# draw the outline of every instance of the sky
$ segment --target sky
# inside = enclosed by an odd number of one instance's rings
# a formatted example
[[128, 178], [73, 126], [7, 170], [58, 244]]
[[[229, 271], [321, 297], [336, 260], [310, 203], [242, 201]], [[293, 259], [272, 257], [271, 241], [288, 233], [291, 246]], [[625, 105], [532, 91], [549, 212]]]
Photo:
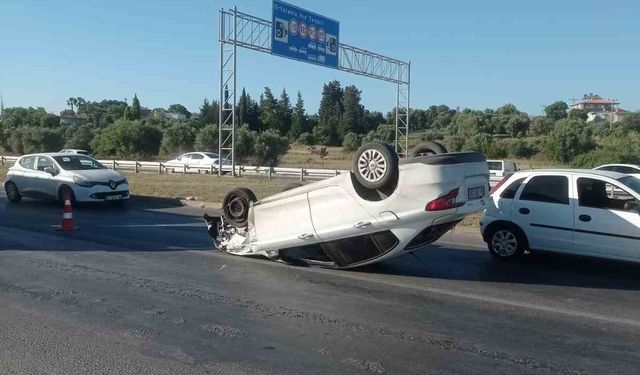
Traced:
[[[532, 115], [541, 114], [544, 105], [560, 100], [568, 102], [590, 92], [619, 100], [623, 109], [640, 111], [640, 0], [540, 0], [536, 1], [510, 0], [391, 0], [289, 0], [293, 4], [340, 21], [340, 41], [411, 63], [411, 106], [418, 109], [443, 103], [453, 108], [495, 108], [509, 102]], [[271, 19], [271, 0], [176, 0], [98, 1], [0, 0], [0, 90], [6, 106], [41, 106], [56, 113], [66, 108], [66, 98], [80, 96], [88, 100], [131, 99], [136, 92], [144, 107], [154, 108], [179, 103], [196, 112], [205, 98], [217, 99], [219, 95], [219, 76], [218, 9], [237, 6], [240, 11], [266, 19]], [[278, 95], [285, 87], [292, 98], [301, 91], [308, 112], [317, 112], [323, 83], [337, 78], [344, 86], [353, 84], [362, 90], [362, 101], [366, 108], [386, 112], [395, 105], [395, 88], [393, 84], [240, 48], [238, 54], [238, 85], [256, 99], [267, 85]]]

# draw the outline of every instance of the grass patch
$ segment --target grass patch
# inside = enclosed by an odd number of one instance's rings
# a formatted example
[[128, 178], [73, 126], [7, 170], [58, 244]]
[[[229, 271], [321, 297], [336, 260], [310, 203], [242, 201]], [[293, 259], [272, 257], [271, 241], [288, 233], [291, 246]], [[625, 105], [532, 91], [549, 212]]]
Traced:
[[[292, 144], [289, 150], [281, 159], [278, 166], [283, 167], [316, 168], [332, 169], [349, 170], [351, 167], [352, 153], [344, 153], [341, 147], [327, 147], [328, 155], [326, 159], [322, 161], [317, 154], [312, 154], [309, 150], [309, 146], [296, 144]], [[323, 146], [314, 146], [318, 149]]]
[[195, 196], [200, 201], [221, 202], [228, 191], [237, 187], [245, 187], [251, 189], [259, 199], [282, 191], [285, 185], [292, 183], [292, 180], [269, 180], [265, 178], [241, 177], [236, 178], [225, 176], [190, 174], [185, 175], [177, 174], [128, 173], [124, 173], [129, 182], [132, 195], [159, 197], [180, 197]]

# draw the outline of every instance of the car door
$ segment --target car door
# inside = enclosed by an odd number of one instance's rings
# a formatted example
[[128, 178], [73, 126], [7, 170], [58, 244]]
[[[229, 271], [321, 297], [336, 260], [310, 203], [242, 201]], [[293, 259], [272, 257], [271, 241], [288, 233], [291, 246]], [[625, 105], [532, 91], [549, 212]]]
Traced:
[[306, 193], [302, 193], [270, 201], [268, 200], [263, 201], [258, 204], [253, 206], [252, 215], [249, 219], [253, 224], [254, 234], [252, 232], [253, 244], [264, 250], [272, 250], [306, 246], [319, 242], [319, 239], [314, 230], [311, 220], [308, 198]]
[[34, 195], [45, 198], [53, 198], [57, 197], [57, 182], [52, 174], [44, 170], [47, 168], [57, 169], [52, 159], [47, 156], [40, 155], [36, 157], [35, 164], [35, 170], [33, 173], [33, 182]]
[[570, 178], [566, 175], [554, 174], [548, 175], [534, 175], [525, 182], [512, 206], [512, 221], [519, 225], [526, 233], [530, 248], [540, 250], [548, 250], [564, 252], [571, 252], [573, 229], [573, 204], [569, 197]]
[[204, 163], [204, 157], [202, 154], [198, 153], [192, 153], [190, 158], [191, 162], [189, 164], [190, 169], [194, 171], [199, 172], [201, 168], [205, 168]]
[[[574, 176], [575, 195], [579, 198], [575, 211], [574, 251], [590, 255], [611, 256], [627, 258], [640, 258], [640, 215], [637, 210], [637, 206], [631, 210], [629, 203], [640, 204], [639, 200], [622, 185], [610, 180], [594, 176]], [[609, 194], [613, 190], [615, 194]]]
[[19, 179], [18, 187], [22, 195], [26, 196], [30, 196], [37, 195], [36, 184], [37, 173], [35, 167], [36, 169], [36, 156], [27, 156], [20, 159], [20, 164], [22, 168], [21, 175]]
[[331, 186], [309, 192], [308, 196], [311, 214], [312, 223], [316, 233], [321, 241], [329, 241], [383, 231], [387, 229], [377, 220], [362, 207], [354, 197], [339, 186]]

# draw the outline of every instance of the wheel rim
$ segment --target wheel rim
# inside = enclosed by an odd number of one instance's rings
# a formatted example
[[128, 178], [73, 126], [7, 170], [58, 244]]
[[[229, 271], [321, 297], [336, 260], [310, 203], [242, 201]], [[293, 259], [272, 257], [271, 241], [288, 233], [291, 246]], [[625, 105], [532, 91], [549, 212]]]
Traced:
[[516, 253], [518, 246], [517, 238], [511, 231], [507, 230], [500, 230], [493, 234], [491, 245], [493, 249], [499, 256], [506, 257], [512, 256]]
[[388, 164], [386, 159], [380, 151], [374, 149], [370, 149], [363, 152], [358, 159], [358, 170], [361, 176], [368, 182], [379, 182], [385, 175], [388, 168]]
[[7, 196], [9, 200], [13, 200], [17, 198], [18, 196], [18, 192], [17, 187], [12, 183], [10, 183], [6, 185], [6, 189], [5, 190]]
[[242, 220], [245, 214], [246, 210], [246, 204], [245, 200], [238, 196], [232, 198], [227, 206], [227, 211], [230, 217], [236, 220]]

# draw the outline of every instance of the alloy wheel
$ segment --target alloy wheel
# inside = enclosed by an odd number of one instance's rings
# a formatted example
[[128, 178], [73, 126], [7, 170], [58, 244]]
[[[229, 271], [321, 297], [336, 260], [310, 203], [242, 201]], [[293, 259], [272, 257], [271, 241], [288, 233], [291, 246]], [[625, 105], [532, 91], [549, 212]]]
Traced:
[[515, 254], [517, 250], [518, 246], [518, 242], [515, 234], [508, 230], [503, 229], [495, 232], [492, 238], [491, 243], [493, 249], [499, 256], [504, 257], [509, 257]]
[[387, 173], [388, 165], [387, 161], [382, 153], [374, 149], [369, 149], [362, 153], [358, 160], [358, 170], [361, 176], [368, 182], [379, 182], [385, 175]]

